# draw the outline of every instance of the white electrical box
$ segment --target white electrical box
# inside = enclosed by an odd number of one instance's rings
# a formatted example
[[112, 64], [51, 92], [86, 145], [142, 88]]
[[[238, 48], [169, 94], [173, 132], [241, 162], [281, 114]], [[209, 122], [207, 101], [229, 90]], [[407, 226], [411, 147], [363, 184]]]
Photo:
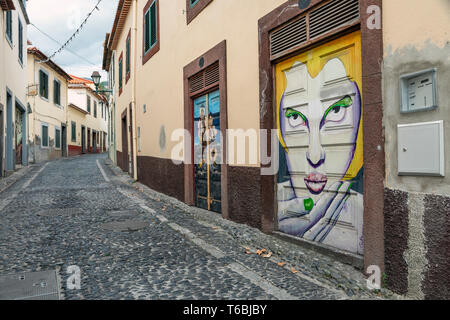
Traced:
[[430, 110], [437, 108], [437, 92], [436, 73], [436, 69], [430, 69], [406, 75], [400, 76], [401, 100], [401, 112], [405, 113]]
[[445, 176], [444, 159], [444, 125], [443, 121], [430, 122], [410, 124], [398, 125], [398, 169], [399, 175], [416, 175]]

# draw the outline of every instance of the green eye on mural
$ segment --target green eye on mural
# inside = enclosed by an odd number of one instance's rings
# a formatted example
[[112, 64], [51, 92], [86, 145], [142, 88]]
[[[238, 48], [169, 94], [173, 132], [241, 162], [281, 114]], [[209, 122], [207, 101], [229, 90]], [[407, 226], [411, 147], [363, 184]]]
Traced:
[[299, 126], [299, 125], [308, 123], [308, 121], [307, 119], [302, 113], [291, 108], [287, 108], [285, 114], [286, 118], [288, 119], [291, 126], [294, 127]]
[[352, 98], [349, 96], [345, 96], [345, 97], [332, 105], [327, 109], [324, 115], [324, 119], [326, 119], [328, 115], [333, 113], [338, 114], [344, 107], [344, 109], [349, 107], [352, 106], [353, 102]]

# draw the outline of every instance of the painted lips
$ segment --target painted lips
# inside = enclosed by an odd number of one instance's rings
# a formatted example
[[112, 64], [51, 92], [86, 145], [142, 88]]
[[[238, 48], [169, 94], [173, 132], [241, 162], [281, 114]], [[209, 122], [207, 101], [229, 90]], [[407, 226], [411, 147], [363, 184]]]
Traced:
[[311, 193], [316, 194], [321, 194], [324, 189], [328, 181], [327, 176], [319, 173], [311, 173], [304, 180], [307, 187]]

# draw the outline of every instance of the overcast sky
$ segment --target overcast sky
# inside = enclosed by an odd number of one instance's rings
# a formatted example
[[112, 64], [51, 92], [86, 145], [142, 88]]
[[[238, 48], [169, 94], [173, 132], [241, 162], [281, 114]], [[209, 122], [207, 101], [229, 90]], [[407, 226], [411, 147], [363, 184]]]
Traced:
[[[99, 11], [95, 10], [82, 30], [68, 46], [67, 48], [76, 53], [87, 60], [87, 62], [66, 50], [62, 52], [52, 59], [55, 62], [67, 72], [76, 76], [89, 78], [94, 70], [102, 71], [103, 44], [106, 33], [111, 31], [112, 26], [114, 19], [118, 0], [102, 0], [99, 6]], [[76, 30], [89, 13], [94, 7], [98, 0], [27, 0], [27, 10], [31, 23], [61, 43], [65, 43]], [[34, 26], [28, 25], [28, 39], [43, 52], [48, 55], [59, 49], [60, 45], [50, 39], [37, 30]], [[102, 81], [106, 80], [105, 72], [103, 74]]]

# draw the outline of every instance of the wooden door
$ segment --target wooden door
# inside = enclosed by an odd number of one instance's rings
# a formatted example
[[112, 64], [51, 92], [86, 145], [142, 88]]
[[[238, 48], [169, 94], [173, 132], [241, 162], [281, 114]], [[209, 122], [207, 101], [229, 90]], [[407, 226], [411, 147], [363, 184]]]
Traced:
[[194, 100], [194, 171], [195, 193], [195, 202], [197, 207], [216, 212], [221, 213], [221, 145], [222, 143], [220, 135], [220, 106], [219, 91], [215, 91], [205, 95]]
[[355, 253], [363, 254], [363, 195], [362, 183], [363, 171], [362, 107], [361, 101], [362, 75], [360, 32], [358, 31], [315, 48], [280, 63], [276, 67], [277, 120], [280, 142], [280, 169], [277, 182], [278, 192], [278, 227], [280, 231], [293, 235]]

